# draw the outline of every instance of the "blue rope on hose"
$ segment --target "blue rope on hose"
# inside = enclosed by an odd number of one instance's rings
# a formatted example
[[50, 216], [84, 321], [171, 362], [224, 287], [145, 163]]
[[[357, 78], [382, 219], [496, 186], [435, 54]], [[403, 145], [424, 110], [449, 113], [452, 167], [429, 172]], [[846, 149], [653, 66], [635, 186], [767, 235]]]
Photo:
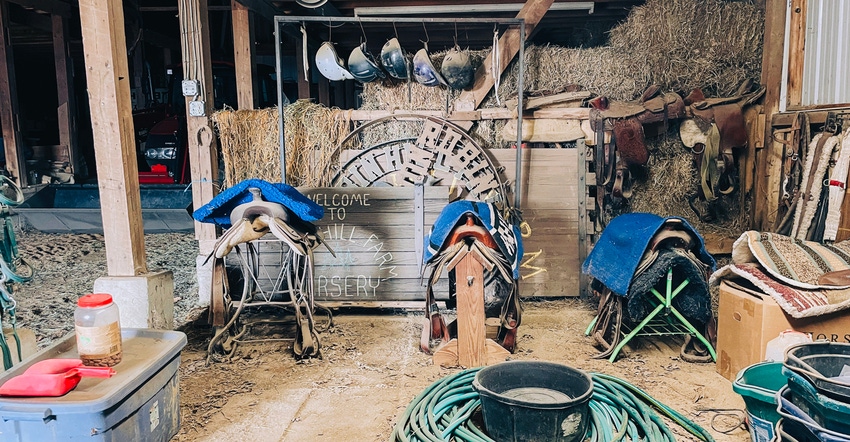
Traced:
[[[598, 442], [611, 442], [620, 440], [655, 442], [675, 442], [676, 438], [656, 411], [662, 414], [702, 441], [713, 442], [713, 438], [707, 431], [678, 412], [656, 400], [639, 388], [621, 379], [601, 373], [591, 373], [593, 392], [589, 405], [590, 413], [590, 423], [585, 441]], [[472, 381], [480, 367], [465, 370], [456, 374], [440, 379], [424, 390], [412, 401], [396, 424], [390, 440], [394, 442], [444, 442], [451, 441], [476, 442], [496, 442], [469, 420], [480, 405], [479, 396], [472, 386]]]

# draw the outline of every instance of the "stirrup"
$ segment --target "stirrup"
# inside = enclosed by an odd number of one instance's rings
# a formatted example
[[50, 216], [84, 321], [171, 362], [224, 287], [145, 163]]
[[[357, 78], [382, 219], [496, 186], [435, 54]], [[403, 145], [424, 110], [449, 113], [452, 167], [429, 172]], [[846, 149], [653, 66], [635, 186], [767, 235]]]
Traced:
[[616, 198], [629, 199], [632, 195], [632, 181], [630, 171], [625, 162], [618, 160], [616, 167], [615, 179], [611, 195]]
[[[296, 306], [295, 314], [296, 318], [296, 336], [293, 345], [293, 350], [298, 358], [305, 358], [320, 356], [320, 342], [313, 323], [312, 312], [310, 312], [309, 307], [305, 302], [299, 302]], [[302, 307], [306, 307], [306, 313], [302, 312]]]
[[680, 356], [684, 361], [692, 363], [706, 363], [713, 362], [713, 359], [708, 349], [699, 339], [695, 339], [693, 335], [687, 334], [685, 337], [685, 341], [680, 350]]
[[597, 321], [590, 334], [598, 347], [602, 348], [602, 352], [591, 357], [595, 359], [608, 359], [622, 338], [621, 329], [623, 319], [622, 304], [622, 298], [606, 289], [606, 294], [602, 295]]

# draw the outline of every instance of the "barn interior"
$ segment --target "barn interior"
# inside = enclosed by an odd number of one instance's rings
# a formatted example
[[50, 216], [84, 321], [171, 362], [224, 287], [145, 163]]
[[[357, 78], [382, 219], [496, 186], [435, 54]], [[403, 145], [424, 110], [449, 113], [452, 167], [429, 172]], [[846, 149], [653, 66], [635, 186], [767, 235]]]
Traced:
[[[0, 372], [0, 434], [13, 440], [299, 440], [793, 441], [850, 440], [845, 379], [850, 278], [850, 199], [845, 198], [850, 156], [848, 49], [843, 42], [850, 9], [840, 0], [481, 0], [460, 2], [445, 0], [177, 0], [0, 0], [0, 213], [5, 223], [0, 247], [4, 374]], [[103, 307], [86, 294], [108, 294], [121, 319], [89, 325], [87, 313]], [[93, 333], [106, 344], [96, 351], [86, 340]], [[38, 384], [62, 376], [53, 390]]]

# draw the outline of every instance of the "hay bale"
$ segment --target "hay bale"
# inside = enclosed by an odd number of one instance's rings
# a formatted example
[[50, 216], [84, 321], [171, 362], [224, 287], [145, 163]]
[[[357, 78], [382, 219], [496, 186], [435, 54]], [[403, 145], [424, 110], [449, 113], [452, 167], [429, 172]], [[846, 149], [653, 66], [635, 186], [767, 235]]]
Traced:
[[610, 31], [610, 45], [613, 49], [630, 54], [632, 65], [643, 64], [651, 74], [652, 82], [661, 85], [665, 90], [688, 91], [700, 86], [709, 96], [730, 96], [742, 82], [749, 78], [759, 79], [761, 71], [762, 43], [764, 18], [762, 10], [750, 2], [711, 0], [648, 0], [644, 5], [633, 8], [626, 20]]
[[276, 108], [256, 110], [235, 110], [228, 108], [213, 113], [212, 118], [219, 136], [225, 175], [222, 189], [249, 178], [258, 178], [273, 182], [280, 182], [280, 171], [278, 131], [278, 113]]
[[[331, 180], [338, 167], [338, 156], [337, 147], [349, 130], [349, 124], [342, 112], [303, 99], [284, 107], [287, 184], [295, 186], [305, 186], [318, 187], [330, 185]], [[218, 131], [225, 170], [224, 189], [248, 178], [258, 178], [272, 182], [281, 182], [278, 117], [277, 108], [254, 110], [239, 110], [227, 109], [213, 113], [212, 118]]]

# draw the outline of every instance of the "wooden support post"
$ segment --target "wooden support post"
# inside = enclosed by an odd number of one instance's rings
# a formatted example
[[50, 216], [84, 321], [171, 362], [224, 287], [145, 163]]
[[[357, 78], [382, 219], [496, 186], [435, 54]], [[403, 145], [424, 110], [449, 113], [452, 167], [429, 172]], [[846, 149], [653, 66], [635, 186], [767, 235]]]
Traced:
[[320, 76], [318, 83], [318, 102], [330, 108], [330, 83], [327, 79], [322, 76]]
[[[493, 55], [492, 49], [476, 72], [473, 86], [468, 90], [464, 90], [454, 102], [454, 111], [471, 111], [476, 109], [483, 101], [495, 83], [491, 68]], [[498, 47], [500, 51], [500, 64], [497, 75], [501, 75], [509, 64], [518, 53], [520, 45], [525, 43], [520, 41], [520, 32], [519, 28], [512, 27], [505, 31], [498, 41]], [[527, 0], [522, 9], [517, 14], [516, 18], [525, 20], [526, 36], [529, 36], [551, 6], [555, 0]]]
[[73, 74], [70, 68], [67, 46], [68, 27], [67, 18], [53, 14], [52, 19], [54, 60], [57, 84], [59, 143], [62, 148], [67, 150], [71, 171], [74, 175], [85, 175], [86, 171], [82, 167], [82, 161], [77, 144], [76, 115], [76, 109]]
[[791, 27], [789, 30], [790, 35], [788, 57], [788, 77], [787, 81], [788, 91], [788, 104], [792, 106], [799, 106], [802, 102], [802, 97], [806, 38], [807, 28], [806, 30], [807, 0], [791, 0]]
[[18, 108], [13, 52], [9, 35], [9, 21], [8, 6], [6, 1], [0, 0], [0, 125], [5, 149], [6, 169], [13, 180], [23, 188], [29, 185], [25, 175], [26, 169], [23, 160], [20, 132], [17, 124]]
[[470, 252], [461, 261], [455, 269], [458, 278], [457, 283], [458, 358], [459, 364], [465, 367], [483, 366], [486, 360], [485, 343], [486, 333], [485, 326], [483, 267]]
[[[763, 103], [763, 112], [768, 122], [772, 121], [773, 115], [778, 112], [782, 79], [782, 65], [784, 46], [784, 38], [786, 7], [786, 0], [765, 0], [765, 20], [764, 43], [761, 84], [767, 87]], [[772, 220], [775, 216], [778, 208], [779, 201], [771, 197], [774, 193], [774, 189], [768, 188], [769, 177], [781, 175], [781, 158], [777, 159], [777, 155], [781, 157], [781, 144], [772, 142], [773, 124], [765, 124], [764, 135], [764, 148], [756, 152], [756, 186], [753, 200], [754, 208], [754, 222], [752, 228], [759, 230], [767, 230], [772, 228]]]
[[[187, 127], [189, 156], [191, 171], [193, 202], [194, 207], [198, 208], [212, 200], [217, 192], [214, 184], [218, 179], [218, 166], [217, 143], [211, 124], [210, 117], [214, 104], [212, 72], [209, 35], [209, 16], [207, 0], [188, 0], [178, 2], [178, 7], [183, 51], [182, 55], [184, 79], [197, 81], [201, 95], [194, 97], [186, 97]], [[195, 222], [195, 237], [199, 241], [200, 255], [210, 253], [216, 237], [215, 225]], [[190, 114], [190, 105], [191, 101], [200, 101], [204, 103], [202, 116], [194, 116]]]
[[231, 0], [232, 11], [234, 58], [236, 74], [238, 105], [238, 109], [253, 109], [255, 105], [254, 94], [255, 96], [254, 73], [255, 69], [253, 43], [254, 35], [253, 18], [249, 9], [236, 0]]
[[145, 254], [137, 164], [133, 129], [129, 77], [122, 3], [114, 0], [81, 0], [79, 4], [95, 152], [97, 165], [99, 190], [106, 248], [107, 267], [109, 276], [135, 276], [146, 273]]

